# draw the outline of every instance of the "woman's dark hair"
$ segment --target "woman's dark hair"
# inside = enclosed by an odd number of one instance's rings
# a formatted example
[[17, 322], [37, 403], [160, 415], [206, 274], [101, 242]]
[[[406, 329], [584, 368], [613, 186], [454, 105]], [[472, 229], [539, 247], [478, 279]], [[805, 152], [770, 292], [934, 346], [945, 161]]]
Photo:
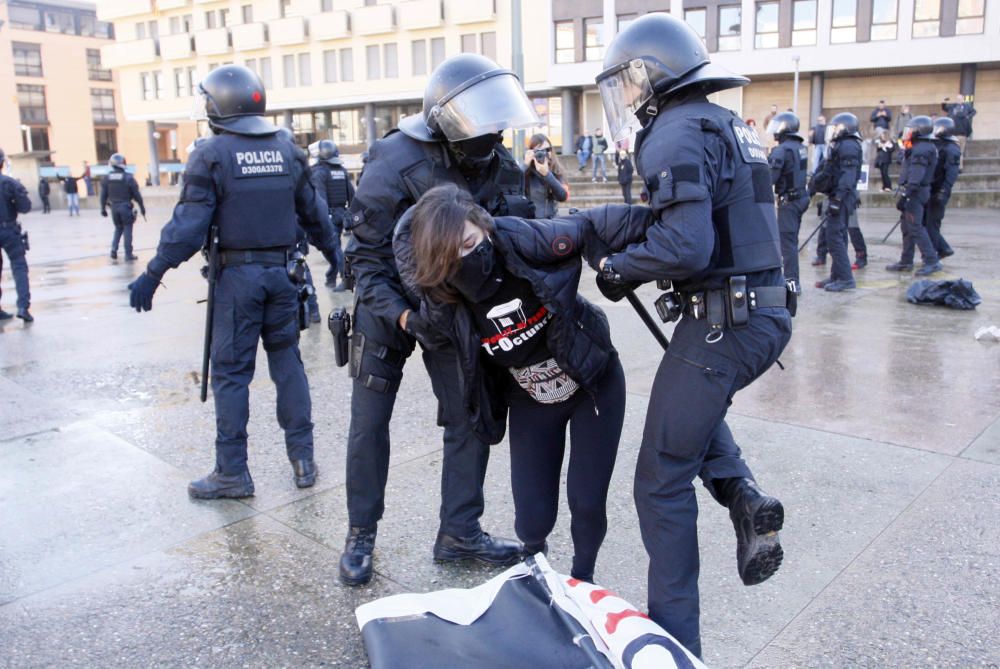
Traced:
[[[561, 180], [563, 176], [563, 169], [554, 148], [549, 153], [549, 162], [552, 173]], [[552, 148], [551, 142], [545, 134], [537, 133], [532, 136], [529, 141], [529, 150], [533, 150], [545, 143], [549, 143]], [[531, 169], [534, 169], [533, 164]]]
[[457, 302], [460, 296], [447, 282], [457, 272], [462, 260], [460, 252], [465, 234], [465, 222], [469, 221], [490, 235], [494, 230], [493, 221], [487, 212], [477, 205], [468, 192], [451, 183], [428, 190], [414, 205], [410, 227], [414, 262], [414, 282], [436, 300], [444, 302]]

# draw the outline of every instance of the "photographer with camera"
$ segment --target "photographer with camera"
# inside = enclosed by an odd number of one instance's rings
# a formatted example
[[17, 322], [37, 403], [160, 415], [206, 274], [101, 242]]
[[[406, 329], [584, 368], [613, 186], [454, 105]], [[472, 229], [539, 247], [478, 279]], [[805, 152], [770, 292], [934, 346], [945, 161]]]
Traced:
[[551, 143], [544, 134], [534, 134], [529, 141], [529, 149], [525, 155], [524, 177], [525, 193], [534, 205], [537, 218], [552, 218], [556, 215], [559, 203], [568, 201], [569, 189], [564, 177], [563, 169], [552, 149]]

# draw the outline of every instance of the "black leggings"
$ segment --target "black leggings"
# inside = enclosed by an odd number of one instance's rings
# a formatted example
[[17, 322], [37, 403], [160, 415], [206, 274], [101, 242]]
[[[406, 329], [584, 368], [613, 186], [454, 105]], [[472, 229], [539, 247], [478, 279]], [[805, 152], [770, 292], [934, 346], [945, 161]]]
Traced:
[[510, 424], [511, 477], [515, 512], [515, 530], [519, 539], [529, 546], [540, 546], [554, 527], [557, 518], [561, 472], [566, 442], [566, 429], [569, 424], [571, 449], [567, 483], [567, 492], [574, 549], [572, 576], [592, 580], [598, 552], [607, 530], [606, 499], [614, 467], [623, 424], [625, 407], [625, 378], [619, 358], [614, 355], [598, 385], [595, 399], [581, 387], [570, 399], [558, 404], [540, 404], [513, 383], [509, 394]]

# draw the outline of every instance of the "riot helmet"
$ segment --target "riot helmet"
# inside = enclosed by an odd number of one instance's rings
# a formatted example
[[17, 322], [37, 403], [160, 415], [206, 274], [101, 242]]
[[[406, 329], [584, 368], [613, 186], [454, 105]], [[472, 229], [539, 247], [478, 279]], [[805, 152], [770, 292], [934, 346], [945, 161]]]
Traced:
[[933, 130], [932, 134], [935, 139], [940, 139], [954, 141], [958, 141], [954, 136], [955, 128], [955, 124], [953, 119], [947, 116], [944, 116], [933, 119]]
[[126, 160], [123, 154], [119, 153], [115, 153], [110, 156], [108, 163], [109, 167], [124, 170], [126, 165]]
[[907, 124], [903, 134], [903, 142], [921, 139], [927, 140], [934, 139], [934, 127], [933, 122], [929, 116], [923, 115], [913, 117]]
[[833, 117], [830, 121], [828, 127], [830, 129], [830, 140], [835, 141], [849, 137], [861, 139], [858, 120], [854, 114], [849, 112], [841, 112]]
[[1, 170], [4, 165], [6, 158], [4, 150], [0, 147], [0, 168]]
[[446, 140], [451, 143], [495, 136], [505, 129], [529, 127], [538, 123], [538, 118], [518, 79], [511, 71], [501, 67], [488, 58], [477, 54], [465, 53], [447, 59], [431, 74], [425, 89], [422, 114], [403, 118], [399, 123], [399, 129], [408, 136], [426, 142]]
[[655, 112], [657, 100], [669, 99], [681, 91], [697, 86], [704, 94], [747, 85], [750, 80], [712, 63], [703, 41], [686, 22], [666, 14], [656, 13], [643, 16], [629, 24], [609, 45], [603, 63], [604, 70], [596, 77], [613, 139], [619, 141], [640, 129]]
[[263, 118], [266, 111], [266, 91], [258, 75], [246, 67], [238, 65], [225, 65], [212, 70], [196, 87], [195, 105], [192, 116], [195, 120], [207, 120], [213, 130], [253, 136], [276, 134], [278, 128]]
[[792, 112], [783, 112], [776, 115], [771, 121], [767, 130], [776, 140], [780, 141], [786, 137], [791, 137], [800, 140], [803, 138], [799, 135], [800, 121], [796, 114]]
[[331, 140], [327, 139], [319, 141], [317, 149], [318, 151], [318, 160], [326, 162], [339, 162], [338, 160], [340, 155], [338, 146]]

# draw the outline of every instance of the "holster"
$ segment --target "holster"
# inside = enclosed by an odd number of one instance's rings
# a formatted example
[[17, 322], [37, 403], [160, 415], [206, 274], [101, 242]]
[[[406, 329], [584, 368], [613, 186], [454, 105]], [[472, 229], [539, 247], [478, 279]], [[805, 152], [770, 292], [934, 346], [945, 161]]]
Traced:
[[338, 367], [342, 367], [346, 365], [350, 357], [350, 342], [351, 316], [345, 307], [339, 307], [329, 314], [328, 321], [328, 327], [334, 339], [334, 346], [335, 362]]

